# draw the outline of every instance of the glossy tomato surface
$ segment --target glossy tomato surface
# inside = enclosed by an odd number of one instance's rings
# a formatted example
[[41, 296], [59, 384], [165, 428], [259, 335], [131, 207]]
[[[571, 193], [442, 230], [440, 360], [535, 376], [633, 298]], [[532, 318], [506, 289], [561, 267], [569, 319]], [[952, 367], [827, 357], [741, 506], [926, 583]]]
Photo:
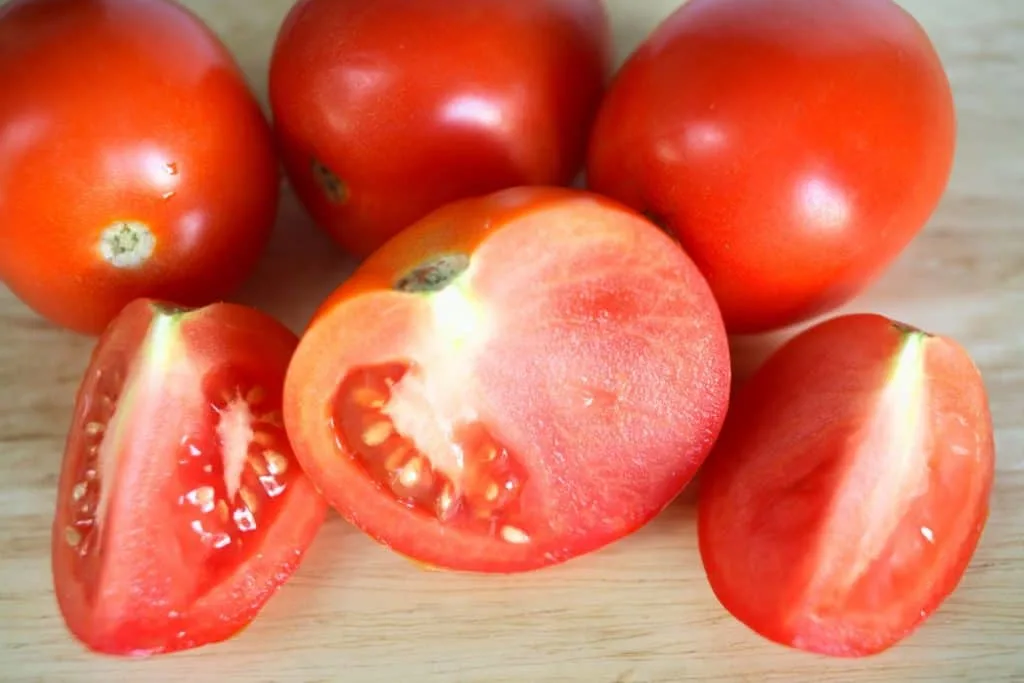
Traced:
[[280, 29], [270, 66], [269, 91], [280, 148], [292, 185], [312, 216], [347, 252], [363, 258], [400, 230], [447, 202], [519, 185], [568, 185], [583, 168], [587, 135], [611, 70], [610, 23], [602, 0], [298, 0]]
[[982, 377], [965, 350], [952, 340], [915, 330], [878, 315], [860, 314], [838, 317], [810, 328], [780, 348], [735, 395], [724, 430], [701, 475], [698, 512], [699, 545], [711, 587], [725, 608], [758, 633], [774, 641], [805, 650], [837, 656], [868, 656], [894, 646], [928, 618], [956, 588], [972, 557], [987, 519], [994, 466], [993, 427]]
[[691, 0], [670, 16], [628, 60], [612, 85], [594, 127], [587, 167], [589, 187], [647, 213], [678, 238], [712, 285], [730, 333], [759, 332], [791, 325], [825, 312], [849, 300], [883, 272], [927, 222], [945, 189], [953, 161], [956, 130], [954, 105], [946, 75], [929, 38], [912, 17], [890, 0]]
[[519, 188], [448, 205], [399, 235], [371, 257], [323, 305], [301, 340], [285, 383], [285, 423], [299, 461], [331, 504], [348, 520], [399, 553], [436, 568], [511, 573], [559, 563], [607, 545], [646, 524], [682, 490], [706, 456], [725, 416], [731, 372], [725, 330], [707, 285], [683, 251], [640, 215], [588, 193], [552, 188]]
[[268, 238], [275, 216], [279, 186], [271, 130], [231, 56], [213, 33], [183, 7], [167, 0], [15, 0], [0, 7], [0, 280], [30, 307], [60, 326], [98, 335], [123, 306], [138, 297], [154, 297], [196, 307], [225, 297], [249, 274]]
[[125, 308], [100, 339], [78, 393], [65, 451], [53, 528], [52, 565], [57, 600], [70, 632], [92, 650], [115, 655], [143, 655], [187, 649], [226, 639], [248, 624], [299, 565], [328, 508], [299, 467], [286, 438], [281, 415], [283, 377], [297, 339], [293, 333], [260, 312], [234, 304], [216, 304], [195, 310], [175, 309], [153, 301], [139, 300]]

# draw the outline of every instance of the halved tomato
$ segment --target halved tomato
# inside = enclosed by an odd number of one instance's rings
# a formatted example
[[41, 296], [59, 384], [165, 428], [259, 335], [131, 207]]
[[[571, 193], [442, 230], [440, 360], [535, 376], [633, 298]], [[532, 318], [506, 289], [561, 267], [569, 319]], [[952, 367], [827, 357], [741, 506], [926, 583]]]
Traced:
[[965, 350], [951, 339], [927, 334], [876, 314], [841, 315], [808, 329], [780, 348], [737, 393], [720, 440], [701, 475], [698, 515], [699, 545], [711, 587], [724, 607], [753, 630], [774, 641], [800, 649], [837, 656], [863, 656], [886, 650], [907, 636], [954, 591], [973, 556], [987, 518], [994, 465], [993, 427], [982, 377]]
[[216, 304], [196, 310], [183, 310], [150, 300], [138, 300], [124, 309], [99, 340], [77, 398], [62, 469], [53, 531], [52, 564], [57, 600], [70, 632], [92, 650], [110, 654], [139, 655], [175, 651], [225, 639], [249, 623], [296, 567], [325, 517], [326, 506], [294, 459], [282, 425], [281, 396], [284, 373], [297, 341], [294, 333], [260, 312], [234, 304]]
[[569, 189], [519, 188], [448, 204], [389, 241], [322, 305], [300, 343], [285, 382], [285, 423], [298, 459], [331, 504], [349, 521], [399, 553], [436, 568], [509, 573], [556, 564], [604, 546], [639, 528], [664, 508], [688, 483], [716, 438], [727, 408], [730, 372], [724, 325], [706, 282], [683, 251], [644, 217], [598, 196]]

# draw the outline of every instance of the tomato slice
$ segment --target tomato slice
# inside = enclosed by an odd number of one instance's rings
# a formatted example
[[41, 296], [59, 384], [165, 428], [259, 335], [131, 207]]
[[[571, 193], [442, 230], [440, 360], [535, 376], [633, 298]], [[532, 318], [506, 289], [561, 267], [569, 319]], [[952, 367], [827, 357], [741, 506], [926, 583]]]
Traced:
[[680, 493], [704, 459], [724, 420], [730, 380], [728, 346], [721, 317], [704, 279], [680, 248], [642, 216], [594, 195], [566, 189], [518, 188], [448, 205], [400, 234], [365, 262], [319, 309], [298, 347], [285, 382], [285, 422], [298, 459], [333, 507], [367, 534], [401, 554], [436, 568], [507, 573], [556, 564], [599, 548], [643, 526]]
[[143, 655], [180, 650], [226, 639], [250, 622], [295, 569], [324, 519], [327, 507], [295, 460], [284, 431], [281, 412], [283, 376], [298, 339], [291, 331], [262, 313], [234, 304], [216, 304], [188, 311], [150, 300], [138, 300], [124, 309], [100, 338], [78, 393], [61, 472], [52, 543], [52, 567], [58, 604], [70, 631], [91, 650], [117, 655]]
[[966, 351], [953, 340], [915, 330], [876, 314], [841, 315], [799, 334], [775, 353], [737, 393], [720, 439], [701, 474], [698, 515], [699, 546], [711, 587], [724, 607], [753, 630], [774, 641], [800, 649], [836, 656], [863, 656], [887, 650], [915, 630], [955, 590], [974, 553], [987, 518], [994, 466], [993, 428], [982, 378]]

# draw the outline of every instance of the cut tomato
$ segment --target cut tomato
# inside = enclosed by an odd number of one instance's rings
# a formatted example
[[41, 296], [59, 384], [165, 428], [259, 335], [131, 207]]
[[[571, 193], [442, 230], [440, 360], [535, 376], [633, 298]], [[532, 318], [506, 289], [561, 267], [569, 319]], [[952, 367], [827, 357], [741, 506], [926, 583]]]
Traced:
[[886, 650], [907, 636], [954, 591], [973, 556], [987, 518], [994, 466], [993, 428], [982, 378], [966, 351], [950, 339], [921, 332], [878, 315], [845, 315], [816, 325], [788, 342], [738, 391], [720, 439], [701, 476], [698, 516], [699, 544], [710, 585], [724, 607], [753, 630], [774, 641], [800, 649], [837, 656], [863, 656]]
[[234, 304], [217, 304], [195, 310], [182, 310], [150, 300], [137, 300], [116, 317], [98, 343], [77, 398], [62, 469], [53, 531], [52, 558], [56, 596], [69, 630], [90, 649], [110, 654], [140, 655], [181, 650], [225, 639], [249, 623], [296, 567], [325, 517], [326, 504], [303, 474], [289, 447], [280, 412], [283, 376], [297, 341], [294, 333], [260, 312]]
[[348, 520], [396, 552], [437, 568], [510, 573], [555, 564], [597, 549], [636, 530], [662, 510], [690, 480], [718, 434], [727, 406], [730, 375], [727, 341], [721, 317], [706, 282], [680, 248], [641, 215], [594, 195], [565, 189], [519, 188], [447, 205], [388, 242], [322, 305], [299, 345], [285, 382], [285, 422], [299, 461], [331, 504]]

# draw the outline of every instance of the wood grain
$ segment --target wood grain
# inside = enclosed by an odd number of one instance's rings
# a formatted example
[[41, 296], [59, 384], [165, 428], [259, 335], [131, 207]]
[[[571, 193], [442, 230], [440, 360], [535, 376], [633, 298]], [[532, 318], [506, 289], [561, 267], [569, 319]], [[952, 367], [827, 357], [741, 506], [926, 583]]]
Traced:
[[[367, 540], [335, 517], [329, 522], [297, 575], [246, 632], [226, 644], [144, 662], [122, 662], [87, 655], [65, 632], [50, 589], [48, 538], [56, 479], [75, 389], [93, 341], [50, 328], [4, 291], [0, 292], [0, 455], [0, 679], [23, 681], [193, 680], [505, 683], [521, 682], [652, 683], [709, 680], [748, 681], [1024, 681], [1024, 367], [1021, 362], [1024, 327], [1024, 51], [1024, 3], [1014, 0], [908, 0], [904, 3], [930, 31], [948, 67], [959, 104], [960, 143], [952, 185], [930, 226], [884, 279], [846, 310], [875, 310], [957, 338], [972, 352], [987, 379], [997, 429], [998, 471], [990, 524], [962, 587], [920, 631], [895, 650], [865, 661], [831, 661], [786, 650], [760, 640], [722, 611], [708, 590], [696, 551], [692, 501], [682, 500], [640, 533], [598, 554], [529, 576], [490, 578], [423, 572]], [[343, 279], [352, 265], [319, 236], [288, 193], [272, 247], [239, 299], [270, 311], [298, 330], [321, 298]], [[189, 0], [238, 55], [254, 87], [265, 101], [265, 72], [273, 35], [291, 0]], [[621, 58], [676, 4], [674, 0], [611, 0]], [[744, 340], [735, 347], [750, 364], [764, 354], [764, 343]]]

